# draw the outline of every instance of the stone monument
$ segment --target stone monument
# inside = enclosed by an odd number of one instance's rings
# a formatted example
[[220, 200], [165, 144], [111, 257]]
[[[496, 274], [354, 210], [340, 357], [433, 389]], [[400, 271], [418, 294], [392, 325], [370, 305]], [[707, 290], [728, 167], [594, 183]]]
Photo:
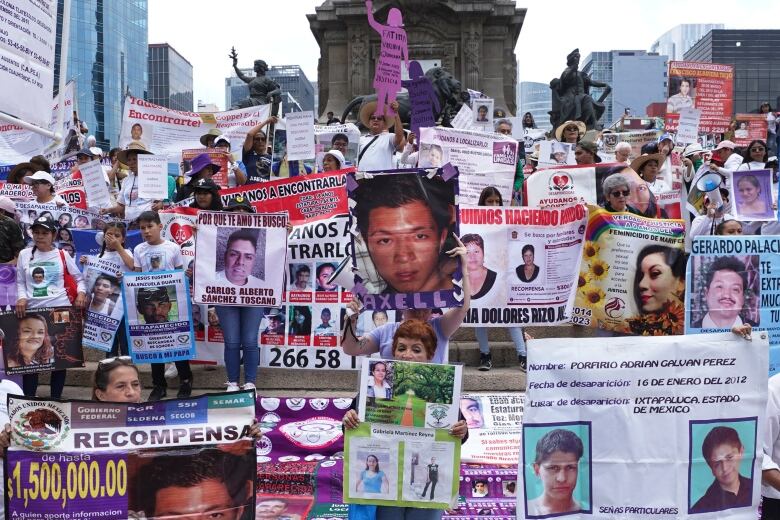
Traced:
[[[438, 65], [463, 82], [463, 87], [481, 91], [495, 99], [495, 106], [514, 114], [516, 110], [517, 59], [514, 50], [527, 10], [516, 8], [514, 0], [375, 0], [373, 7], [377, 19], [386, 20], [389, 9], [398, 7], [403, 13], [404, 28], [407, 34], [409, 59], [419, 61], [426, 69]], [[380, 38], [367, 24], [365, 0], [326, 0], [311, 14], [307, 15], [311, 29], [320, 47], [320, 57], [318, 67], [319, 97], [319, 113], [324, 114], [330, 111], [340, 115], [352, 99], [374, 92], [372, 80], [380, 48]]]
[[[578, 70], [580, 58], [579, 49], [575, 49], [567, 57], [567, 66], [559, 78], [551, 79], [550, 86], [552, 93], [552, 104], [550, 113], [550, 120], [553, 129], [567, 121], [582, 121], [588, 130], [595, 129], [598, 121], [605, 111], [604, 100], [611, 92], [611, 88], [608, 84], [591, 79], [587, 73]], [[590, 96], [590, 87], [600, 87], [605, 89], [597, 101]]]

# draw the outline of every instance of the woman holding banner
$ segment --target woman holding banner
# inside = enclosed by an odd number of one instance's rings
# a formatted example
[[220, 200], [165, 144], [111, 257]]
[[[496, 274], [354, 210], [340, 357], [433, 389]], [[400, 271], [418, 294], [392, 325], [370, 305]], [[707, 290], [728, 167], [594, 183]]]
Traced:
[[[34, 245], [21, 251], [18, 258], [16, 284], [19, 298], [16, 305], [16, 313], [19, 320], [24, 319], [28, 310], [46, 307], [69, 307], [73, 305], [83, 309], [86, 302], [86, 293], [82, 275], [71, 256], [54, 247], [54, 241], [57, 230], [57, 224], [53, 219], [46, 217], [38, 217], [31, 225]], [[65, 370], [53, 370], [51, 377], [51, 398], [61, 398], [65, 382]], [[38, 384], [38, 374], [24, 374], [22, 387], [26, 396], [36, 396]], [[43, 287], [35, 280], [33, 272], [41, 267], [46, 274]], [[66, 285], [66, 275], [76, 286], [77, 295], [71, 300]]]

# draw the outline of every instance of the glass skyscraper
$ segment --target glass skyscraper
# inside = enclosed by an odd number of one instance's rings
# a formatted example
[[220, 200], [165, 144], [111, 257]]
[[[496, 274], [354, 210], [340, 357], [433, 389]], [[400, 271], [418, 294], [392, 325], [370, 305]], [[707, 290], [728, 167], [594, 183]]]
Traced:
[[[67, 78], [75, 81], [77, 106], [80, 118], [88, 125], [90, 134], [95, 136], [99, 146], [106, 150], [118, 143], [122, 114], [122, 105], [125, 93], [144, 99], [147, 87], [148, 19], [148, 9], [147, 0], [72, 0]], [[58, 0], [57, 39], [55, 53], [55, 91], [58, 85], [61, 44], [63, 0]]]
[[175, 110], [188, 111], [193, 111], [193, 68], [189, 61], [178, 53], [173, 47], [166, 43], [149, 45], [148, 80], [147, 101]]

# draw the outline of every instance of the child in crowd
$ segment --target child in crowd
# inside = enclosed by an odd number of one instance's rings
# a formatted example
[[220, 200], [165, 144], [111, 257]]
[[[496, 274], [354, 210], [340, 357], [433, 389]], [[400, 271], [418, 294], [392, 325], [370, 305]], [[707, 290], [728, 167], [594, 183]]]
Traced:
[[[134, 270], [140, 272], [179, 270], [183, 268], [183, 261], [180, 249], [178, 245], [161, 237], [162, 224], [158, 213], [153, 211], [145, 211], [138, 217], [138, 221], [142, 237], [144, 242], [135, 247], [133, 254]], [[165, 377], [165, 363], [151, 363], [152, 370], [153, 388], [148, 401], [157, 401], [167, 397], [167, 385]], [[175, 362], [180, 380], [180, 386], [176, 397], [181, 398], [190, 396], [192, 389], [192, 373], [189, 362], [185, 360]]]

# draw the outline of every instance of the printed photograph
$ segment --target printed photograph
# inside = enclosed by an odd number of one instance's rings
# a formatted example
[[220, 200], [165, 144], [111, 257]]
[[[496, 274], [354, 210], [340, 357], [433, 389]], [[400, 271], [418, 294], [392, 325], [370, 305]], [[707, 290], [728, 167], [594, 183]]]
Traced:
[[13, 310], [0, 313], [0, 335], [6, 372], [12, 374], [47, 372], [54, 369], [83, 366], [83, 353], [81, 343], [81, 333], [82, 329], [81, 314], [69, 308], [50, 308], [29, 310], [23, 318], [19, 319]]
[[759, 268], [760, 255], [749, 256], [693, 256], [692, 263], [691, 293], [688, 295], [690, 311], [690, 328], [706, 331], [729, 331], [735, 326], [750, 324], [755, 327], [760, 326], [760, 290], [761, 284]]
[[351, 459], [349, 470], [351, 474], [350, 483], [352, 487], [351, 492], [352, 497], [383, 499], [392, 500], [394, 495], [390, 491], [395, 488], [394, 484], [396, 476], [395, 465], [391, 463], [390, 451], [378, 448], [372, 449], [358, 448], [355, 452], [356, 457]]
[[733, 191], [735, 217], [741, 220], [776, 220], [776, 213], [773, 207], [772, 190], [772, 170], [737, 171], [733, 172]]
[[255, 287], [261, 285], [265, 279], [266, 267], [265, 263], [266, 229], [255, 229], [219, 227], [217, 233], [215, 260], [216, 274], [214, 278], [216, 284], [243, 287]]
[[288, 265], [289, 270], [287, 278], [289, 282], [288, 291], [312, 291], [312, 268], [310, 264], [304, 263], [292, 263]]
[[98, 271], [95, 269], [86, 269], [84, 273], [84, 279], [88, 297], [88, 301], [87, 310], [101, 315], [119, 317], [123, 314], [123, 310], [120, 298], [121, 292], [121, 282], [116, 276]]
[[403, 499], [408, 501], [427, 502], [446, 501], [452, 486], [452, 461], [454, 456], [451, 443], [408, 441], [404, 443]]
[[445, 159], [445, 150], [438, 144], [425, 143], [420, 145], [419, 160], [419, 167], [424, 168], [437, 168], [442, 166], [447, 162]]
[[575, 422], [573, 423], [541, 424], [523, 424], [523, 465], [525, 489], [525, 514], [527, 518], [542, 518], [550, 516], [564, 516], [579, 513], [591, 513], [592, 478], [591, 461], [591, 422]]
[[[179, 313], [179, 304], [177, 298], [177, 286], [173, 285], [168, 286], [150, 287], [143, 287], [135, 289], [135, 303], [137, 315], [129, 317], [129, 323], [133, 325], [144, 324], [151, 324], [173, 322], [183, 320]], [[186, 313], [186, 302], [184, 308]]]
[[689, 421], [690, 448], [689, 453], [689, 514], [698, 514], [752, 506], [753, 480], [756, 453], [757, 417], [703, 421]]
[[669, 79], [669, 91], [670, 95], [667, 101], [667, 107], [666, 114], [678, 113], [682, 108], [693, 108], [695, 101], [696, 78], [690, 78], [679, 76], [671, 76]]

